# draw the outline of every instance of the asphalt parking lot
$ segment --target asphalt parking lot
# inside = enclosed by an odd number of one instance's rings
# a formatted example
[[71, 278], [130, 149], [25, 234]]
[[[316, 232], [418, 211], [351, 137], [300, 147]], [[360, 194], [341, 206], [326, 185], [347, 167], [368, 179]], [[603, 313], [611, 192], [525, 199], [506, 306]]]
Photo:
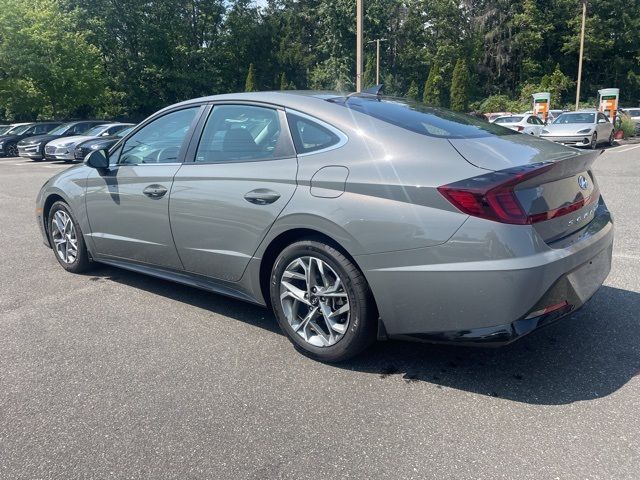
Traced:
[[271, 314], [262, 308], [186, 287], [105, 266], [81, 276], [65, 273], [41, 240], [33, 214], [35, 194], [47, 178], [67, 165], [0, 158], [0, 240], [3, 248], [0, 266], [0, 479], [65, 478], [249, 478], [337, 478], [640, 479], [640, 156], [640, 145], [624, 145], [608, 149], [597, 161], [596, 172], [603, 194], [616, 219], [615, 263], [606, 284], [581, 311], [508, 347], [490, 350], [392, 342], [381, 343], [361, 357], [342, 365], [323, 365], [299, 355], [279, 332]]

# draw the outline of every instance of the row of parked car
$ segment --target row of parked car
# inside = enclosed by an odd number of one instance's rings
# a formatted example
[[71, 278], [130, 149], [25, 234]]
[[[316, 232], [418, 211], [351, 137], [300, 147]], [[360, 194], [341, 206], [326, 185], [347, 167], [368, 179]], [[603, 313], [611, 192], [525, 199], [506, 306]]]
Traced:
[[129, 132], [135, 125], [130, 123], [110, 122], [102, 120], [88, 120], [65, 123], [59, 122], [42, 122], [22, 123], [0, 126], [0, 157], [23, 157], [38, 161], [45, 159], [71, 162], [83, 159], [91, 150], [108, 148]]
[[518, 132], [541, 137], [554, 142], [576, 147], [588, 147], [594, 149], [602, 143], [613, 144], [615, 135], [615, 127], [605, 114], [592, 109], [593, 110], [569, 111], [551, 111], [546, 123], [537, 116], [529, 112], [522, 114], [507, 114], [488, 119], [492, 123], [498, 124]]

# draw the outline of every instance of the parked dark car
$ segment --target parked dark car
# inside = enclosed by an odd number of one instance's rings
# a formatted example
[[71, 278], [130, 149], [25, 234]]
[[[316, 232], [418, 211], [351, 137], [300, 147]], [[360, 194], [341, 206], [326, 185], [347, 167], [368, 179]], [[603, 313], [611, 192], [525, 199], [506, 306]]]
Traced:
[[94, 138], [85, 141], [76, 146], [74, 153], [74, 158], [79, 161], [83, 161], [87, 154], [95, 150], [107, 150], [117, 143], [120, 139], [128, 134], [135, 126], [132, 126], [107, 137]]
[[19, 126], [6, 131], [8, 132], [0, 136], [0, 157], [17, 157], [18, 155], [17, 143], [21, 140], [36, 135], [46, 134], [61, 124], [61, 122], [43, 122], [41, 123], [33, 123]]
[[111, 122], [107, 121], [90, 120], [92, 121], [82, 121], [65, 123], [58, 126], [58, 127], [44, 135], [31, 136], [18, 142], [17, 147], [19, 156], [32, 159], [38, 162], [44, 158], [44, 148], [47, 143], [57, 138], [75, 135], [81, 135], [97, 125], [105, 124]]

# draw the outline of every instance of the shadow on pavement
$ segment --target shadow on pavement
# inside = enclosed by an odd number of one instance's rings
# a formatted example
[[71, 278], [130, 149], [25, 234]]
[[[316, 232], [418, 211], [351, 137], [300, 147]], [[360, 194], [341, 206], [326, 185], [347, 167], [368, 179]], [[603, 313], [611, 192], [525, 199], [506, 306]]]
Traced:
[[[451, 388], [531, 404], [556, 405], [605, 397], [615, 392], [640, 373], [640, 323], [638, 319], [639, 293], [605, 286], [601, 288], [587, 305], [577, 312], [514, 343], [502, 348], [463, 347], [392, 341], [378, 343], [366, 352], [352, 360], [327, 367], [375, 374], [380, 381], [387, 381], [398, 375], [409, 385], [418, 382], [428, 382], [442, 388]], [[272, 313], [263, 308], [234, 299], [115, 268], [102, 267], [93, 273], [95, 278], [104, 278], [220, 314], [275, 333], [281, 333]]]

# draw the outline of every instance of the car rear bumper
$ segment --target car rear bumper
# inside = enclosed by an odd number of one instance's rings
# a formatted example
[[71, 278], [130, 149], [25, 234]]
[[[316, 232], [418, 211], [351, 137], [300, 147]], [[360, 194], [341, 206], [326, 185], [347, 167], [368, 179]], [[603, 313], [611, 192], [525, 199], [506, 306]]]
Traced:
[[[602, 201], [594, 220], [584, 228], [563, 240], [547, 245], [525, 226], [517, 228], [522, 237], [498, 234], [482, 243], [478, 235], [480, 224], [471, 218], [447, 244], [406, 252], [390, 252], [385, 259], [380, 254], [356, 257], [372, 288], [387, 336], [442, 342], [493, 344], [498, 345], [508, 343], [581, 307], [600, 287], [610, 271], [613, 240], [613, 222], [606, 207]], [[566, 306], [545, 314], [544, 309], [565, 302]], [[503, 251], [503, 258], [486, 258], [499, 251]], [[473, 256], [485, 258], [474, 260]]]

